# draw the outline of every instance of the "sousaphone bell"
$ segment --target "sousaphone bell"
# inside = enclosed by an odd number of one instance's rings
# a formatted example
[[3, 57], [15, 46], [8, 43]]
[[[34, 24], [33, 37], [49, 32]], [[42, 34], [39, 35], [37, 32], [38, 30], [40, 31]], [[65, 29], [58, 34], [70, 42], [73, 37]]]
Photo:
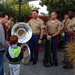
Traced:
[[31, 39], [32, 35], [32, 30], [30, 26], [26, 23], [22, 22], [18, 22], [20, 23], [16, 23], [13, 27], [11, 31], [12, 36], [13, 35], [17, 35], [18, 37], [18, 42], [20, 45], [22, 50], [24, 50], [22, 62], [25, 64], [27, 64], [29, 62], [31, 54], [30, 51], [30, 49], [26, 43]]

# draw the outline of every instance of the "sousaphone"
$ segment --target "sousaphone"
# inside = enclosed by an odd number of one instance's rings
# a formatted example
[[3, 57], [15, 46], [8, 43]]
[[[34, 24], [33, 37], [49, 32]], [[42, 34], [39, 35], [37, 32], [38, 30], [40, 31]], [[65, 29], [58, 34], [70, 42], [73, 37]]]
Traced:
[[30, 49], [26, 43], [31, 39], [32, 35], [32, 30], [30, 26], [26, 23], [22, 22], [18, 22], [20, 23], [16, 23], [13, 27], [11, 31], [12, 36], [13, 35], [17, 35], [18, 37], [18, 42], [20, 45], [22, 50], [24, 50], [22, 62], [25, 64], [27, 64], [29, 62], [31, 53], [30, 54]]

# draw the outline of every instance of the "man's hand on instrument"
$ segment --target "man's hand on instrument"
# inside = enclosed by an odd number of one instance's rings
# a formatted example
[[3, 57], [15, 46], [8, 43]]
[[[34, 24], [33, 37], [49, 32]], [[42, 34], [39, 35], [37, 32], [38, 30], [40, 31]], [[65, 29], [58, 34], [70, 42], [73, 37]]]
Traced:
[[51, 36], [49, 35], [47, 35], [47, 40], [50, 40], [51, 38]]

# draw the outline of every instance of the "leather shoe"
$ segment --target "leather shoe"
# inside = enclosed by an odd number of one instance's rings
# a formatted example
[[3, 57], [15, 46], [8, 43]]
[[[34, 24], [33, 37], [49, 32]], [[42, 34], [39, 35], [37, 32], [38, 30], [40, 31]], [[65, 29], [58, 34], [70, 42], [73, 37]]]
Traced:
[[33, 62], [33, 65], [36, 65], [37, 62]]
[[73, 65], [67, 66], [68, 65], [64, 66], [63, 65], [63, 69], [73, 69]]
[[54, 66], [58, 66], [58, 63], [54, 63]]
[[50, 63], [46, 62], [44, 62], [44, 66], [47, 67], [51, 67]]

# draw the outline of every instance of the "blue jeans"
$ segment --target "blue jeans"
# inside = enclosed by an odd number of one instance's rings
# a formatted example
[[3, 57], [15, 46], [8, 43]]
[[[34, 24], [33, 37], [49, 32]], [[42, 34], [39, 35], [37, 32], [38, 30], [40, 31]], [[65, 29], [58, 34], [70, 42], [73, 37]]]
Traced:
[[3, 69], [4, 63], [4, 52], [0, 52], [0, 75], [4, 75], [4, 71]]
[[31, 51], [31, 61], [32, 59], [35, 63], [37, 61], [38, 57], [38, 41], [40, 37], [40, 35], [32, 35], [32, 37], [29, 42], [29, 47]]

